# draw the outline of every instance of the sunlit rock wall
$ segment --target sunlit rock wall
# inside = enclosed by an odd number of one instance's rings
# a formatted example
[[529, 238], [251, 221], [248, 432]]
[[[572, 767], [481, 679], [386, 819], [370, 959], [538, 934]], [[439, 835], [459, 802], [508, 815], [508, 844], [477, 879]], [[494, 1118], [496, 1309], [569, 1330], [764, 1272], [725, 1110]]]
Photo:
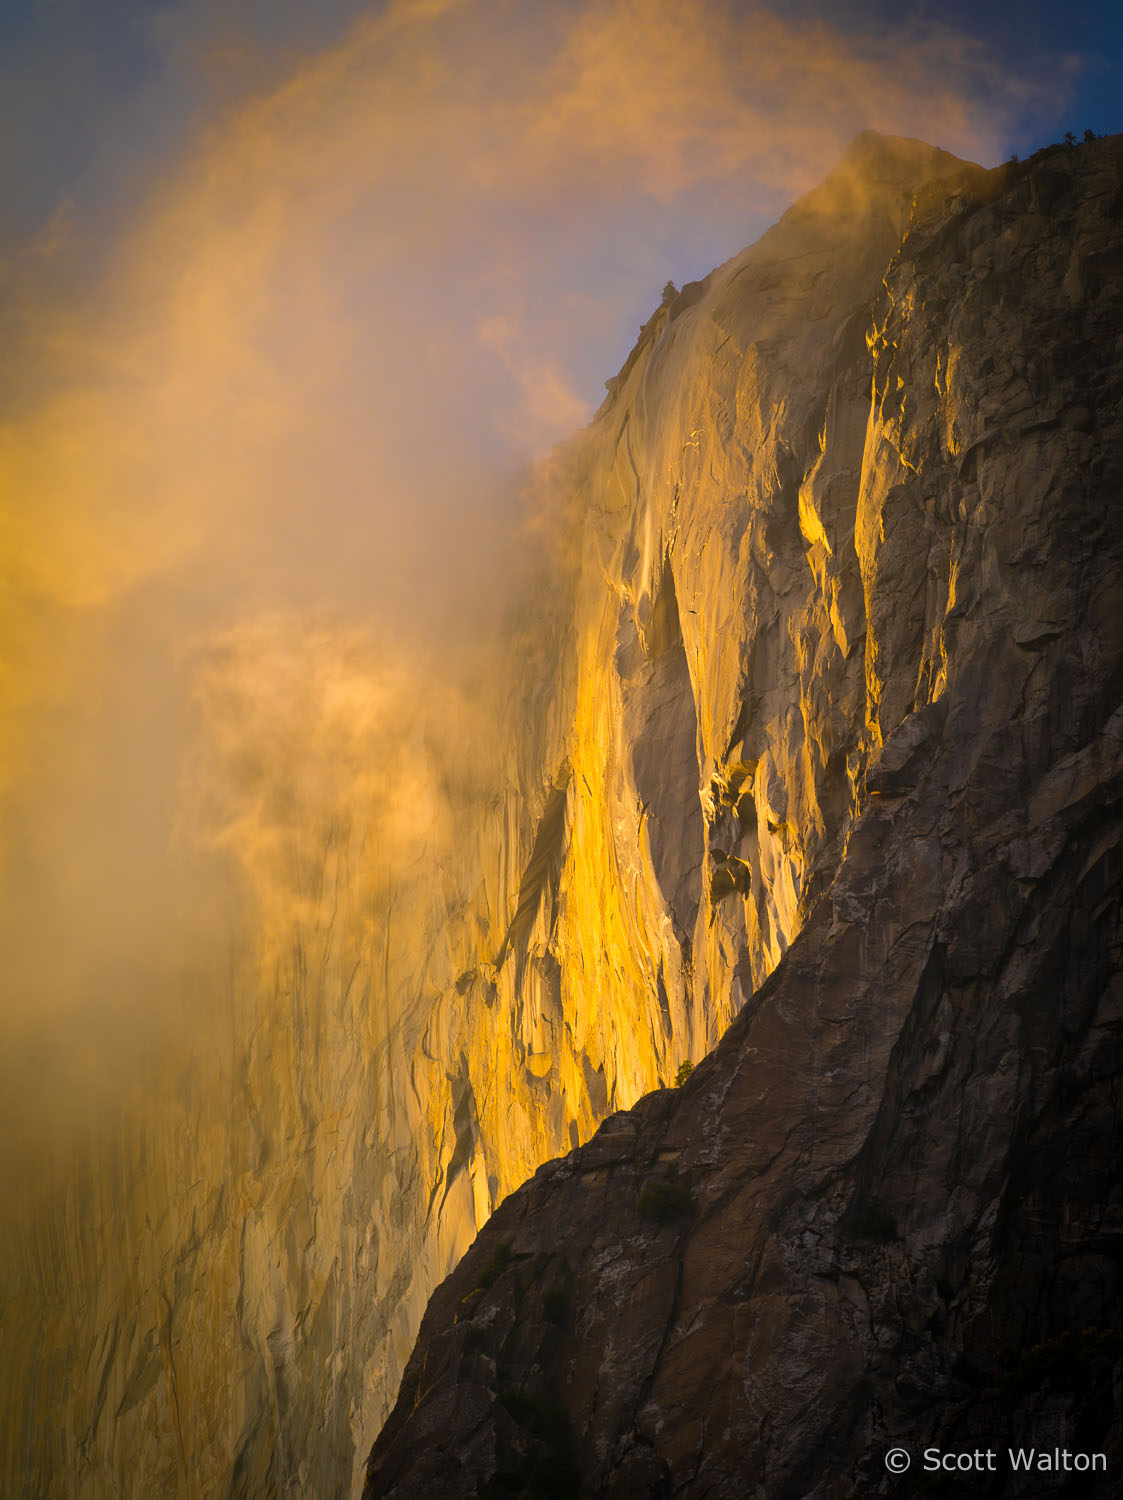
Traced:
[[[846, 170], [749, 251], [658, 315], [602, 418], [581, 588], [588, 618], [603, 610], [603, 645], [578, 675], [610, 699], [642, 818], [635, 890], [688, 891], [699, 825], [685, 819], [664, 885], [666, 803], [684, 719], [696, 725], [705, 853], [697, 922], [671, 902], [662, 953], [673, 1023], [679, 960], [699, 1018], [747, 1004], [683, 1086], [654, 1092], [508, 1198], [430, 1304], [395, 1407], [372, 1453], [367, 1500], [540, 1493], [740, 1500], [863, 1500], [873, 1494], [968, 1494], [972, 1480], [889, 1475], [886, 1454], [994, 1452], [987, 1496], [1120, 1494], [1123, 1319], [1120, 1077], [1123, 1057], [1123, 137], [1052, 149], [1004, 170], [943, 174], [947, 161], [893, 143], [861, 142]], [[625, 774], [603, 802], [618, 826], [581, 897], [595, 907], [634, 840]], [[898, 190], [911, 166], [929, 173], [902, 239]], [[662, 715], [673, 690], [676, 614], [692, 701]], [[1027, 1479], [1005, 1451], [1048, 1446], [1048, 1462]], [[657, 724], [662, 775], [647, 784], [643, 735]], [[1103, 1456], [1096, 1473], [1061, 1473], [1063, 1450]], [[578, 991], [582, 958], [571, 950], [562, 985]], [[592, 943], [606, 928], [583, 916], [574, 932]], [[639, 684], [652, 696], [638, 720], [628, 718]]]
[[[983, 174], [923, 145], [862, 137], [836, 172], [757, 244], [655, 312], [591, 428], [549, 468], [543, 524], [557, 555], [514, 642], [484, 775], [456, 779], [458, 717], [400, 742], [426, 769], [416, 788], [402, 771], [400, 801], [437, 793], [451, 806], [434, 853], [421, 838], [402, 868], [384, 868], [362, 787], [276, 789], [251, 804], [290, 807], [267, 840], [246, 841], [246, 768], [230, 770], [232, 807], [219, 817], [246, 901], [243, 930], [201, 1001], [208, 1047], [187, 1066], [176, 1060], [131, 1105], [123, 1128], [53, 1173], [14, 1225], [4, 1309], [4, 1492], [35, 1497], [343, 1497], [360, 1482], [362, 1460], [389, 1407], [427, 1300], [497, 1204], [542, 1162], [587, 1139], [600, 1120], [702, 1058], [787, 949], [835, 870], [872, 756], [906, 716], [938, 696], [958, 560], [948, 557], [934, 595], [924, 551], [894, 516], [914, 479], [892, 423], [901, 403], [936, 400], [930, 384], [889, 383], [871, 413], [871, 361], [886, 303], [882, 275], [914, 215], [940, 211], [952, 192], [984, 191]], [[918, 652], [900, 663], [879, 623], [905, 608], [917, 618]]]

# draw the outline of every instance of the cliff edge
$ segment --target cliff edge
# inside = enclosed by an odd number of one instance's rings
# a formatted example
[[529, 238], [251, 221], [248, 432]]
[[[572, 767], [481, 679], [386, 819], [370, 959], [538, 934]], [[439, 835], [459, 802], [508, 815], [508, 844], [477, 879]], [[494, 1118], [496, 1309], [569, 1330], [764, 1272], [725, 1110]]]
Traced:
[[[656, 1089], [506, 1199], [430, 1302], [394, 1408], [369, 1458], [366, 1498], [501, 1495], [830, 1500], [879, 1494], [1116, 1495], [1123, 1474], [1120, 1123], [1123, 765], [1123, 138], [1052, 149], [988, 174], [914, 143], [861, 137], [837, 171], [757, 244], [658, 311], [616, 382], [589, 435], [573, 619], [600, 621], [599, 663], [614, 692], [586, 704], [580, 669], [564, 710], [572, 775], [581, 775], [582, 723], [601, 713], [600, 742], [623, 745], [643, 853], [666, 900], [661, 974], [735, 1019], [681, 1087]], [[927, 1446], [946, 1452], [1015, 1447], [1102, 1453], [1107, 1472], [925, 1473], [919, 1460]], [[600, 900], [595, 852], [579, 865], [581, 802], [567, 820], [562, 905]], [[914, 1456], [907, 1476], [886, 1470], [891, 1447]], [[554, 944], [563, 967], [584, 957]]]

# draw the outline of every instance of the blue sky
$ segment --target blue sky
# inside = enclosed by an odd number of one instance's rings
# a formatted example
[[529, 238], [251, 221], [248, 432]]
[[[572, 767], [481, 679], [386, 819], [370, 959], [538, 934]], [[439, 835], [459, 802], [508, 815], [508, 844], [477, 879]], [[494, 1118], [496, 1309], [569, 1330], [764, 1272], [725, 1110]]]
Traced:
[[[0, 173], [6, 185], [0, 223], [9, 234], [35, 228], [70, 194], [95, 213], [98, 201], [122, 193], [224, 93], [285, 67], [286, 60], [337, 40], [357, 17], [380, 7], [360, 0], [142, 0], [0, 0]], [[1024, 154], [1069, 130], [1111, 133], [1123, 127], [1123, 6], [1109, 3], [1061, 5], [1040, 0], [945, 0], [901, 6], [888, 0], [794, 0], [784, 12], [808, 19], [825, 19], [852, 36], [873, 35], [903, 21], [951, 26], [977, 38], [1013, 72], [1037, 83], [1064, 76], [1063, 98], [1051, 107], [1030, 106], [1009, 131], [1008, 149]], [[219, 38], [231, 48], [225, 74], [220, 64], [201, 65], [200, 55]]]
[[890, 23], [903, 15], [956, 27], [983, 40], [1013, 71], [1023, 71], [1027, 77], [1046, 76], [1062, 67], [1065, 59], [1075, 60], [1070, 98], [1056, 110], [1037, 115], [1030, 111], [1011, 136], [1010, 149], [1025, 154], [1071, 129], [1078, 134], [1088, 127], [1103, 135], [1123, 130], [1123, 7], [1113, 3], [1049, 3], [1045, 0], [946, 0], [902, 6], [875, 0], [852, 0], [852, 4], [806, 5], [807, 10], [836, 17], [843, 26], [866, 26]]

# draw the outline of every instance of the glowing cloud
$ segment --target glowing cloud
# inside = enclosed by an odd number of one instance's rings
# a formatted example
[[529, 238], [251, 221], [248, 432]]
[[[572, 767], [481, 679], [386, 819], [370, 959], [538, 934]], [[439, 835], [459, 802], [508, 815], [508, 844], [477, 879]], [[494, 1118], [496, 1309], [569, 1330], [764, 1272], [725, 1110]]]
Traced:
[[[938, 27], [861, 37], [711, 0], [597, 0], [540, 7], [478, 0], [400, 0], [358, 21], [344, 40], [206, 120], [163, 166], [109, 242], [92, 238], [64, 205], [35, 244], [9, 263], [6, 284], [33, 316], [4, 315], [18, 333], [0, 442], [0, 641], [8, 663], [0, 680], [0, 819], [9, 847], [0, 935], [9, 957], [0, 1033], [17, 1073], [30, 1053], [59, 1067], [68, 1026], [81, 1014], [86, 1045], [114, 1049], [120, 1032], [100, 1025], [109, 988], [114, 1016], [157, 1012], [174, 976], [184, 892], [168, 855], [190, 735], [224, 736], [222, 717], [190, 714], [194, 656], [182, 644], [243, 629], [330, 606], [344, 625], [282, 652], [293, 660], [339, 652], [319, 677], [335, 743], [367, 745], [373, 677], [353, 672], [351, 627], [431, 645], [493, 633], [518, 561], [518, 469], [585, 418], [667, 276], [704, 272], [831, 166], [850, 137], [867, 126], [922, 136], [958, 152], [993, 158], [1025, 90], [970, 40]], [[323, 769], [294, 732], [270, 774], [304, 786]], [[262, 757], [279, 748], [262, 699], [242, 693], [245, 734], [260, 726]], [[277, 670], [277, 649], [260, 647], [280, 703], [304, 690]], [[267, 846], [243, 820], [259, 886]], [[332, 790], [333, 805], [377, 795], [359, 782]], [[229, 56], [230, 38], [215, 21], [214, 56]]]

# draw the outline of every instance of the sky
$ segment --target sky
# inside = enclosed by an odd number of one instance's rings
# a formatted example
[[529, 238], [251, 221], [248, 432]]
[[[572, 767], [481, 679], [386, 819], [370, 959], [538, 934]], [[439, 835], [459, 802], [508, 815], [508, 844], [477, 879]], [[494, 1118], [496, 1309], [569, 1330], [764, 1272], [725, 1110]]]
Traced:
[[[37, 1093], [76, 1095], [137, 1037], [155, 1034], [198, 956], [220, 878], [207, 858], [253, 821], [220, 798], [184, 799], [200, 765], [255, 765], [270, 754], [269, 695], [307, 706], [309, 764], [338, 743], [382, 745], [395, 722], [411, 723], [501, 641], [504, 613], [524, 566], [523, 532], [531, 467], [593, 413], [667, 281], [696, 279], [749, 243], [867, 127], [920, 137], [989, 166], [1084, 128], [1118, 130], [1123, 28], [1119, 6], [1048, 4], [725, 3], [721, 0], [318, 0], [0, 0], [0, 665], [0, 944], [6, 955], [0, 1013], [0, 1088], [13, 1132], [30, 1106], [12, 1079], [35, 1079]], [[205, 827], [184, 808], [221, 805], [223, 826]], [[319, 784], [306, 765], [291, 770], [294, 787]]]
[[[354, 27], [388, 7], [360, 0], [117, 0], [0, 0], [0, 179], [6, 184], [0, 211], [0, 245], [11, 249], [30, 237], [56, 244], [84, 230], [86, 255], [138, 205], [166, 165], [231, 105], [279, 85], [321, 51], [343, 43]], [[1061, 6], [1041, 0], [913, 0], [793, 0], [782, 9], [800, 27], [827, 26], [856, 49], [883, 47], [887, 36], [911, 37], [932, 50], [934, 74], [940, 69], [932, 36], [942, 30], [985, 55], [996, 76], [991, 100], [978, 55], [955, 78], [955, 53], [945, 50], [946, 84], [959, 89], [990, 128], [980, 132], [980, 145], [1023, 154], [1069, 130], [1115, 131], [1123, 89], [1123, 10], [1110, 3]], [[704, 206], [704, 221], [687, 228], [688, 213], [659, 235], [665, 270], [679, 281], [699, 276], [765, 227], [775, 203], [748, 202], [742, 212], [716, 213], [712, 200]], [[607, 371], [603, 360], [622, 362], [636, 314], [653, 287], [633, 284], [627, 322], [588, 342], [585, 356], [569, 355], [585, 400], [594, 400]], [[567, 265], [573, 278], [600, 288], [636, 269], [617, 265], [607, 235]], [[692, 29], [725, 8], [750, 32], [757, 5], [664, 5], [613, 7], [637, 15], [692, 15]], [[611, 7], [556, 4], [492, 8], [501, 16], [512, 11], [567, 16]], [[469, 29], [485, 36], [479, 4], [469, 7]], [[615, 303], [628, 299], [620, 284], [611, 284]], [[922, 135], [923, 115], [910, 123]]]
[[[315, 49], [337, 43], [358, 18], [380, 8], [364, 0], [229, 0], [3, 0], [0, 6], [0, 160], [5, 186], [4, 218], [8, 232], [27, 232], [47, 220], [60, 201], [73, 194], [90, 212], [97, 196], [123, 186], [145, 162], [154, 162], [216, 102], [268, 83]], [[810, 22], [822, 19], [852, 37], [898, 26], [943, 24], [981, 41], [1016, 75], [1039, 76], [1074, 58], [1079, 64], [1073, 88], [1039, 110], [1030, 109], [1009, 124], [1010, 149], [1027, 150], [1057, 128], [1112, 130], [1118, 126], [1123, 25], [1119, 7], [1106, 2], [1060, 6], [1040, 0], [947, 0], [898, 5], [890, 0], [792, 0], [784, 12]]]

